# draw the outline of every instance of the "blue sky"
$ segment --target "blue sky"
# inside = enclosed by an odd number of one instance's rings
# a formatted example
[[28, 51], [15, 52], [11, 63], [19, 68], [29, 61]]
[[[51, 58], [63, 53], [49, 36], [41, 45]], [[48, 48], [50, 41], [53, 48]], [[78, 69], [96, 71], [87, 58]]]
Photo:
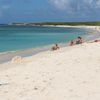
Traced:
[[4, 23], [21, 22], [52, 22], [56, 21], [56, 22], [73, 21], [99, 21], [100, 19], [100, 0], [0, 0], [0, 23]]

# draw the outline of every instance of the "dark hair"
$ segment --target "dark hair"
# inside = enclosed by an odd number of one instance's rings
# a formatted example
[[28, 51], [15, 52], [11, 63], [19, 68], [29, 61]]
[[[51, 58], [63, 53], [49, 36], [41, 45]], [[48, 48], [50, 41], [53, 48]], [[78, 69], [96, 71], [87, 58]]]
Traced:
[[78, 39], [82, 39], [83, 38], [79, 36]]
[[58, 46], [58, 44], [54, 44], [57, 46]]

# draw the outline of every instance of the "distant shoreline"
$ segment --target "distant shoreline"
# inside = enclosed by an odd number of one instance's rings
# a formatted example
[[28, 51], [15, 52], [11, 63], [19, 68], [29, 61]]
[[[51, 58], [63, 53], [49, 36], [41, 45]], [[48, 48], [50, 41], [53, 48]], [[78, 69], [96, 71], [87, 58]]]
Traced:
[[100, 31], [100, 26], [93, 26], [81, 25], [74, 26], [66, 25], [55, 25], [57, 26], [53, 25], [43, 25], [41, 26], [48, 27], [61, 27], [74, 28], [82, 28], [91, 29], [96, 31]]
[[32, 26], [36, 25], [37, 26], [50, 25], [55, 25], [53, 26], [60, 25], [64, 25], [68, 26], [66, 25], [71, 26], [85, 26], [83, 25], [92, 26], [100, 26], [100, 21], [86, 21], [88, 22], [85, 21], [83, 22], [26, 22], [28, 23], [22, 22], [15, 22], [8, 24], [11, 25], [21, 25]]
[[[6, 27], [6, 25], [11, 26], [34, 26], [47, 27], [61, 27], [74, 28], [82, 28], [91, 29], [97, 31], [99, 31], [100, 33], [100, 26], [98, 25], [80, 25], [82, 24], [78, 25], [64, 25], [56, 24], [58, 25], [53, 24], [49, 25], [45, 24], [40, 25], [42, 24], [37, 24], [36, 26], [36, 24], [22, 23], [16, 23], [14, 24], [5, 24]], [[3, 26], [4, 26], [4, 25], [3, 24]]]

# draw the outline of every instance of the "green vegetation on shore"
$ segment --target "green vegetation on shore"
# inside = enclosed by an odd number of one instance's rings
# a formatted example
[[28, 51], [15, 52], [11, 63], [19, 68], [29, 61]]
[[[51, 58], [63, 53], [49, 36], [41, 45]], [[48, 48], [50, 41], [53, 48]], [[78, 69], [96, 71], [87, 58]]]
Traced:
[[100, 22], [42, 22], [40, 23], [12, 23], [12, 25], [20, 25], [31, 26], [36, 25], [40, 26], [47, 25], [56, 25], [54, 26], [59, 25], [71, 25], [72, 26], [83, 25], [96, 26], [100, 26]]

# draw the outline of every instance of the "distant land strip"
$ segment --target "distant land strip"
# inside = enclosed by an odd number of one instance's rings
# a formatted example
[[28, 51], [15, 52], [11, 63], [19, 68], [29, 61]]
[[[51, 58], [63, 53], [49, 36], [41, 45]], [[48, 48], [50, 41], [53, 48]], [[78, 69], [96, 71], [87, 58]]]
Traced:
[[[19, 23], [21, 22], [17, 23], [12, 23], [7, 25], [11, 25], [24, 26], [37, 26], [50, 25], [55, 25], [53, 26], [60, 25], [65, 25], [76, 26], [81, 25], [94, 26], [100, 26], [100, 21], [96, 22], [45, 22], [31, 23]], [[1, 23], [1, 25], [2, 25], [2, 24]]]

